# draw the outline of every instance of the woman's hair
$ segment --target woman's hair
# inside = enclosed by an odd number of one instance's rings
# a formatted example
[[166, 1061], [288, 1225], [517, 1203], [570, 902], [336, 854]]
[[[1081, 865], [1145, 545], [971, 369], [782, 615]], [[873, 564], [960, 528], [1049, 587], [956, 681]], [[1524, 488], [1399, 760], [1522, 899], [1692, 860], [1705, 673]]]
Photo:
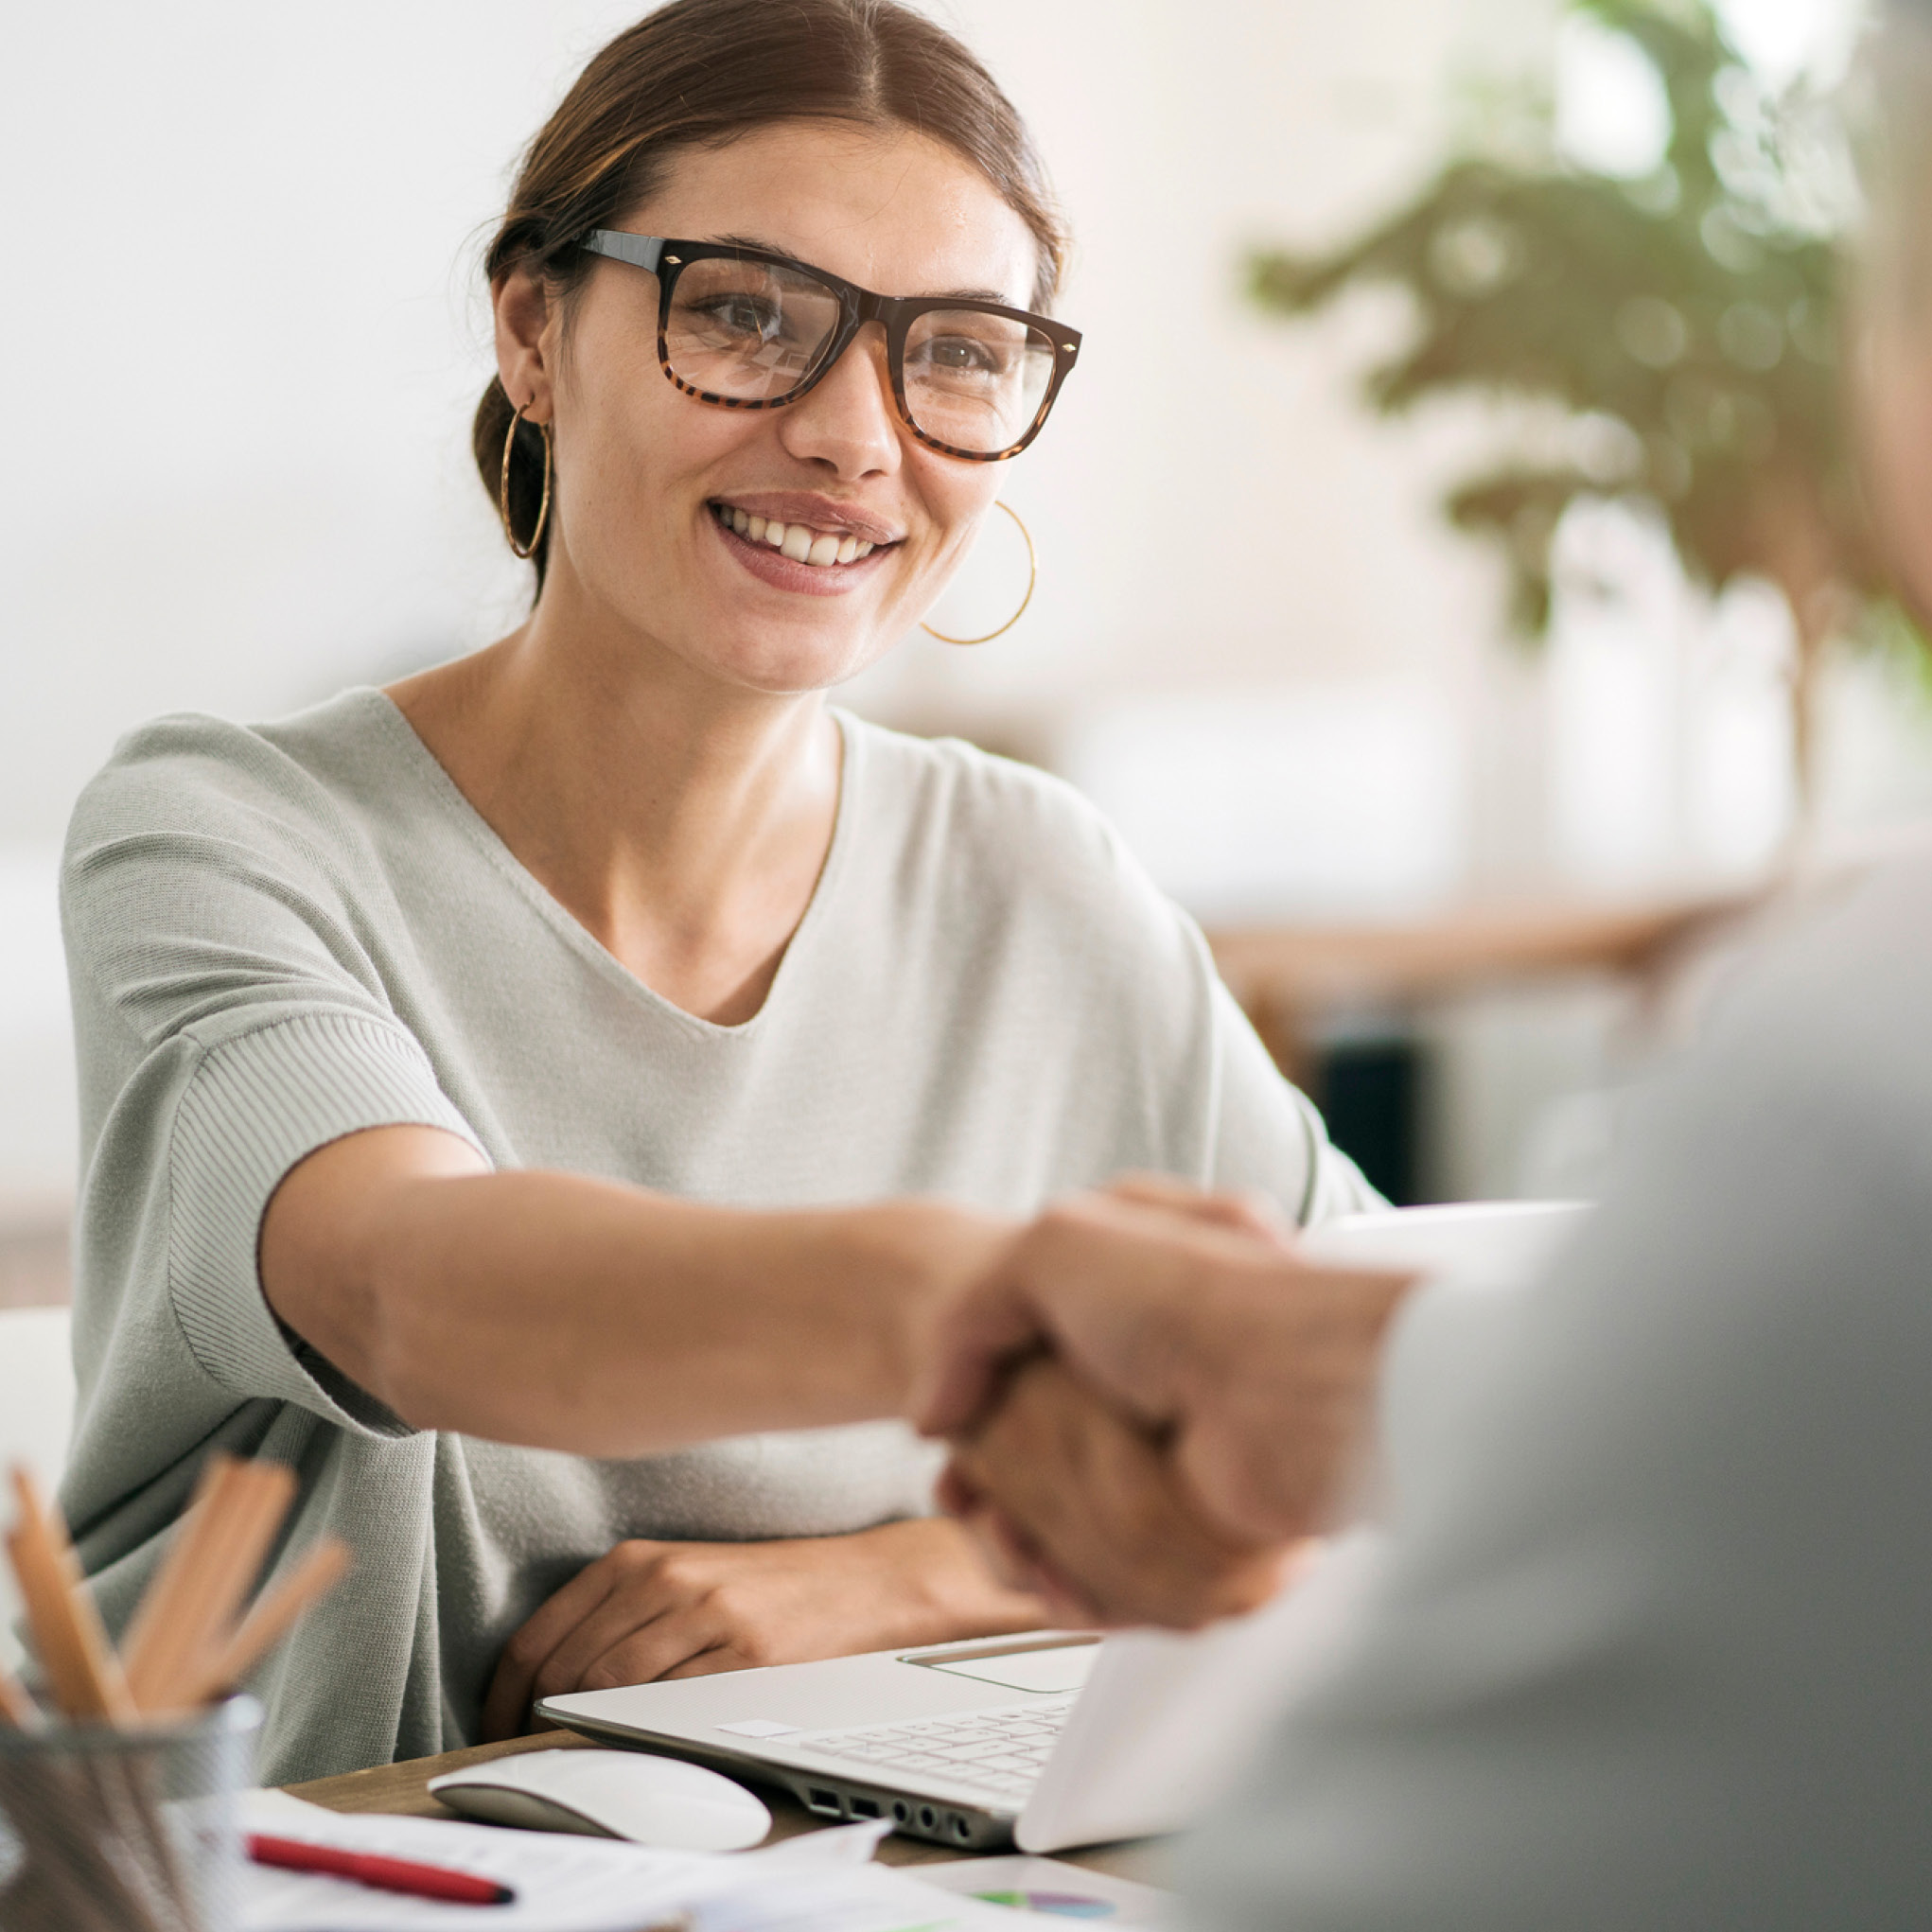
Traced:
[[[484, 263], [492, 287], [519, 265], [541, 276], [555, 298], [568, 302], [596, 258], [580, 246], [588, 230], [614, 225], [655, 190], [678, 149], [717, 144], [784, 120], [821, 119], [870, 129], [904, 127], [940, 142], [975, 166], [1033, 233], [1040, 251], [1034, 307], [1048, 308], [1063, 268], [1067, 243], [1032, 142], [1018, 114], [983, 65], [952, 35], [897, 0], [672, 0], [612, 41], [594, 57], [529, 148]], [[475, 414], [471, 445], [483, 483], [495, 501], [515, 413], [499, 378], [492, 378]], [[538, 518], [545, 457], [539, 430], [519, 422], [512, 448], [507, 499], [514, 526], [527, 532]], [[540, 584], [548, 550], [548, 530], [533, 553]]]

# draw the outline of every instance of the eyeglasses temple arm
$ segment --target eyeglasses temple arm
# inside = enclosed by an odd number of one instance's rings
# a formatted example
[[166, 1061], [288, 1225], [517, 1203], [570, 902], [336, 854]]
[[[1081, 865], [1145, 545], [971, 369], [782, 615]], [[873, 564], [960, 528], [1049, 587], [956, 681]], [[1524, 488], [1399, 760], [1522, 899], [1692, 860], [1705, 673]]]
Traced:
[[632, 264], [653, 273], [657, 272], [664, 245], [664, 238], [597, 228], [589, 232], [582, 244], [587, 250]]

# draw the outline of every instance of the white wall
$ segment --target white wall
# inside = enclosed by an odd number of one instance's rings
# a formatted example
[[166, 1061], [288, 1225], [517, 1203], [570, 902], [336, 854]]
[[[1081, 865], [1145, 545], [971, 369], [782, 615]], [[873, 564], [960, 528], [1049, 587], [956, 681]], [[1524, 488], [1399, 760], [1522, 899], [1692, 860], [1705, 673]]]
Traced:
[[[75, 790], [127, 725], [174, 706], [261, 714], [495, 633], [517, 589], [464, 447], [469, 409], [486, 369], [472, 243], [500, 203], [510, 160], [588, 51], [634, 13], [633, 0], [352, 0], [323, 9], [199, 0], [164, 8], [99, 4], [24, 9], [9, 26], [10, 92], [0, 132], [14, 297], [0, 309], [0, 343], [13, 371], [0, 493], [0, 605], [9, 613], [0, 727], [0, 841], [57, 838]], [[1047, 438], [1013, 474], [1011, 492], [1041, 540], [1045, 576], [1036, 609], [1013, 636], [970, 659], [922, 640], [870, 694], [882, 705], [958, 712], [1198, 676], [1316, 675], [1423, 662], [1449, 676], [1484, 633], [1485, 573], [1432, 524], [1414, 439], [1381, 437], [1357, 419], [1337, 378], [1347, 325], [1293, 337], [1245, 314], [1233, 294], [1240, 247], [1257, 238], [1327, 236], [1392, 193], [1431, 153], [1445, 72], [1486, 47], [1519, 51], [1542, 0], [1363, 0], [1349, 9], [1249, 0], [1209, 10], [1169, 0], [959, 0], [948, 9], [1036, 120], [1080, 238], [1064, 312], [1088, 329], [1089, 351]]]

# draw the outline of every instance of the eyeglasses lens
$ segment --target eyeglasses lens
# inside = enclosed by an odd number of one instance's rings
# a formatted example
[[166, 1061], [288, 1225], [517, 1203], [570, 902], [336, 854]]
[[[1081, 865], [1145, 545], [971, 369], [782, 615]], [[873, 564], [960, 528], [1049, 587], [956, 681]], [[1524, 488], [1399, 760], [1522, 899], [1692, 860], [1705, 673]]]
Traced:
[[666, 334], [667, 360], [677, 379], [699, 391], [744, 401], [767, 401], [788, 395], [810, 377], [834, 332], [842, 313], [836, 293], [815, 279], [776, 264], [725, 258], [702, 258], [683, 267], [674, 287]]
[[[816, 373], [841, 320], [840, 301], [833, 290], [799, 270], [755, 260], [704, 257], [683, 266], [674, 286], [666, 333], [667, 359], [673, 374], [687, 387], [711, 395], [747, 402], [773, 402], [799, 388]], [[905, 349], [904, 385], [906, 409], [916, 428], [935, 441], [964, 452], [993, 454], [1012, 448], [1030, 429], [1055, 372], [1052, 341], [1028, 325], [972, 309], [927, 311], [910, 324]]]
[[966, 452], [992, 454], [1019, 443], [1032, 425], [1054, 374], [1055, 355], [1052, 342], [1036, 328], [1006, 317], [963, 309], [924, 312], [910, 324], [905, 352], [904, 386], [907, 410], [915, 426], [931, 439]]

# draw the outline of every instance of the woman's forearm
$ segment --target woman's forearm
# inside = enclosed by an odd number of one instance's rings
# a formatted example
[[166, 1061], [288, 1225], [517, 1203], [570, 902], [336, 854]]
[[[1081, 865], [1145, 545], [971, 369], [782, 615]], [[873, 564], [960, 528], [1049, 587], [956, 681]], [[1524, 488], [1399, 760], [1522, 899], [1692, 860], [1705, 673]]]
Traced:
[[749, 1212], [684, 1202], [613, 1183], [546, 1172], [487, 1173], [461, 1141], [427, 1129], [392, 1128], [357, 1135], [314, 1153], [285, 1181], [264, 1219], [262, 1282], [276, 1314], [353, 1379], [412, 1424], [595, 1456], [638, 1456], [716, 1436], [778, 1428], [821, 1426], [905, 1413], [929, 1321], [945, 1297], [990, 1264], [1010, 1236], [1004, 1223], [934, 1202], [902, 1202], [851, 1209]]

